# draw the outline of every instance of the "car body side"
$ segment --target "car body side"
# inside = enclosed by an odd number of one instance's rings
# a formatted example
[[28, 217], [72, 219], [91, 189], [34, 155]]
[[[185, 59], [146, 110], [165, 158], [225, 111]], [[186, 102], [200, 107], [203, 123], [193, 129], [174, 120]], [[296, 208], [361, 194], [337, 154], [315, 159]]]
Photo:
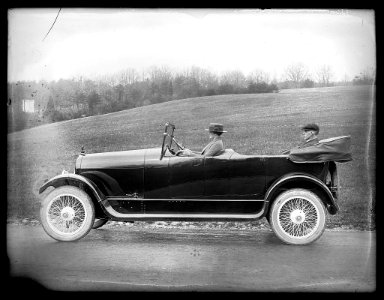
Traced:
[[75, 174], [65, 174], [54, 177], [40, 188], [40, 193], [50, 186], [57, 187], [64, 185], [72, 185], [80, 187], [88, 193], [94, 202], [96, 210], [96, 217], [101, 218], [105, 217], [115, 220], [196, 220], [226, 220], [230, 219], [243, 220], [255, 220], [267, 215], [271, 203], [281, 192], [294, 187], [306, 188], [315, 192], [322, 200], [331, 214], [335, 214], [338, 209], [336, 193], [330, 191], [325, 182], [330, 162], [298, 164], [289, 160], [287, 155], [243, 155], [227, 148], [224, 153], [215, 157], [180, 157], [168, 154], [160, 159], [161, 147], [137, 150], [110, 152], [80, 155], [76, 161]]

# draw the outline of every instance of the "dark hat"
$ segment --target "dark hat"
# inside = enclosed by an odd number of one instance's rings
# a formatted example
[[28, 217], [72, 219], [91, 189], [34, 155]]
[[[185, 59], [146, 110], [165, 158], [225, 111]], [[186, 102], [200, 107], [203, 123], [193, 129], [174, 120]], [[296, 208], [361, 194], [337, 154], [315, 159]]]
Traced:
[[307, 124], [301, 128], [302, 130], [307, 131], [313, 130], [314, 131], [317, 133], [319, 132], [319, 126], [313, 123], [309, 123], [311, 124]]
[[223, 130], [223, 125], [218, 123], [210, 123], [209, 128], [210, 129], [206, 129], [204, 130], [209, 130], [209, 132], [214, 132], [221, 133], [228, 132]]

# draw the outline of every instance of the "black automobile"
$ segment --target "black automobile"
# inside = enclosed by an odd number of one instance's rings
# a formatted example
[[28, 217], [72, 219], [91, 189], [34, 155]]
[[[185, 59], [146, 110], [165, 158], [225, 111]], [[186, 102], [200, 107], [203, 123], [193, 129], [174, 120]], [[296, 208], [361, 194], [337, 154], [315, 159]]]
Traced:
[[135, 221], [175, 220], [182, 221], [251, 221], [266, 217], [276, 235], [284, 242], [290, 244], [309, 244], [321, 236], [325, 228], [327, 212], [332, 215], [338, 213], [338, 182], [336, 162], [345, 162], [351, 160], [349, 135], [322, 140], [316, 145], [303, 149], [297, 149], [286, 155], [242, 155], [231, 149], [225, 149], [219, 155], [212, 157], [197, 156], [187, 157], [178, 155], [183, 147], [174, 137], [175, 125], [166, 122], [161, 147], [136, 150], [86, 154], [82, 152], [76, 160], [74, 173], [64, 172], [48, 181], [38, 191], [43, 192], [49, 187], [55, 187], [42, 202], [40, 213], [41, 220], [44, 230], [53, 238], [60, 241], [73, 241], [82, 238], [93, 228], [101, 227], [109, 220], [130, 222]]

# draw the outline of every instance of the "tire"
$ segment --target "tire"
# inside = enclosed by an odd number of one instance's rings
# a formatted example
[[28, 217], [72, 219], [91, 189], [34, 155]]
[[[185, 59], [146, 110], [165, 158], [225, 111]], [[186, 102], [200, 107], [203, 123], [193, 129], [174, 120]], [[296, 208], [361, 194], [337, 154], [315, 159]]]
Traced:
[[59, 241], [75, 241], [84, 237], [91, 229], [94, 223], [95, 215], [94, 206], [90, 197], [82, 190], [73, 186], [63, 186], [53, 190], [41, 203], [40, 213], [40, 217], [43, 228], [49, 236]]
[[280, 240], [288, 244], [303, 245], [311, 243], [318, 239], [323, 233], [325, 229], [326, 217], [326, 212], [324, 204], [318, 196], [314, 193], [304, 189], [291, 189], [279, 195], [273, 203], [269, 213], [270, 224], [274, 232]]
[[101, 227], [107, 223], [108, 221], [108, 219], [95, 219], [94, 224], [93, 223], [92, 229], [96, 229]]

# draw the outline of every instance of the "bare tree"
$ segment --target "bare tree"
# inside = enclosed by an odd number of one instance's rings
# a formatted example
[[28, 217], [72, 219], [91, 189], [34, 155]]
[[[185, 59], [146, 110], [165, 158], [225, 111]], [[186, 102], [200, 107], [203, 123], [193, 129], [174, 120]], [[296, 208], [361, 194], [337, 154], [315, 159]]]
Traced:
[[197, 66], [193, 66], [189, 68], [184, 70], [181, 74], [186, 78], [195, 82], [201, 88], [208, 88], [217, 84], [217, 76], [213, 74], [208, 70]]
[[345, 84], [346, 85], [350, 83], [350, 81], [351, 81], [349, 76], [345, 73], [343, 78], [343, 82], [342, 80], [343, 84]]
[[260, 69], [256, 69], [250, 73], [247, 77], [247, 79], [249, 82], [253, 82], [257, 84], [263, 82], [268, 83], [270, 82], [270, 78], [269, 74]]
[[287, 80], [293, 82], [294, 86], [298, 89], [300, 87], [300, 83], [308, 77], [308, 72], [306, 67], [301, 63], [296, 63], [289, 66], [288, 66], [285, 72], [286, 81]]
[[220, 76], [220, 83], [223, 84], [230, 84], [237, 88], [242, 88], [246, 87], [246, 79], [244, 75], [241, 71], [235, 70], [233, 71], [228, 71], [224, 73]]
[[320, 67], [317, 72], [317, 80], [320, 85], [325, 87], [330, 85], [330, 82], [333, 75], [333, 73], [330, 66], [328, 65], [324, 65]]
[[171, 80], [173, 75], [172, 72], [169, 67], [165, 66], [157, 67], [158, 66], [153, 66], [149, 68], [148, 67], [147, 73], [149, 76], [149, 80], [154, 83], [157, 83], [168, 80], [168, 81]]
[[203, 69], [199, 67], [195, 66], [193, 66], [184, 71], [184, 76], [194, 83], [196, 87], [196, 88], [200, 88], [201, 80], [202, 82], [202, 77]]
[[109, 86], [112, 87], [118, 84], [118, 80], [116, 75], [112, 74], [113, 75], [106, 75], [103, 77], [103, 81]]
[[213, 89], [217, 88], [218, 84], [218, 80], [217, 76], [208, 70], [203, 69], [201, 72], [200, 77], [200, 84], [202, 88], [207, 89]]
[[356, 84], [360, 85], [363, 84], [375, 84], [376, 80], [376, 69], [372, 67], [368, 67], [362, 71], [359, 75], [355, 76], [352, 82], [354, 85]]
[[173, 94], [173, 82], [172, 84], [173, 76], [173, 71], [169, 67], [165, 66], [157, 67], [158, 66], [153, 66], [147, 69], [149, 88], [149, 94], [152, 100], [150, 101], [153, 103], [157, 103], [167, 101], [172, 98]]
[[128, 69], [123, 70], [118, 73], [118, 83], [123, 85], [124, 86], [133, 84], [137, 82], [139, 78], [139, 74], [138, 73], [135, 69], [131, 68], [126, 68]]

